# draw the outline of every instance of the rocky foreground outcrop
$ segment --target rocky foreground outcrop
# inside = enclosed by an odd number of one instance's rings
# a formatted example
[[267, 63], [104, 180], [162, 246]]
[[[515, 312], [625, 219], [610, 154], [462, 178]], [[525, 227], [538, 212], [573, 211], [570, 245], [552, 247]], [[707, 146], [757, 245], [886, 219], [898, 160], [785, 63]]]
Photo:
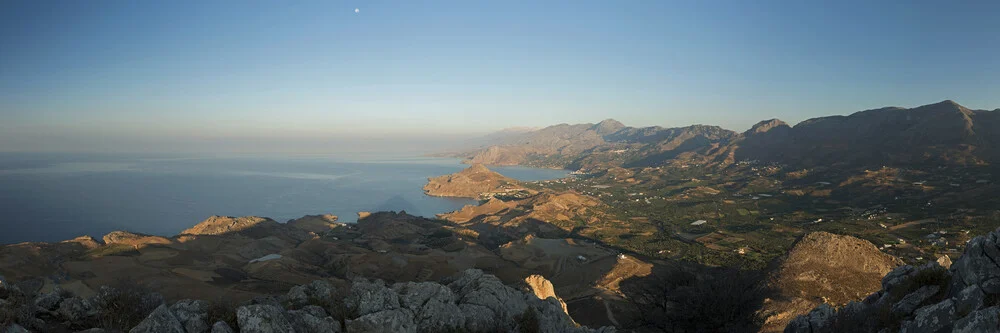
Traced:
[[507, 191], [517, 190], [521, 188], [514, 179], [509, 178], [502, 175], [489, 169], [482, 164], [476, 163], [461, 171], [450, 175], [429, 178], [427, 183], [423, 188], [426, 194], [434, 196], [457, 197], [478, 198], [484, 193], [502, 192]]
[[826, 304], [821, 305], [807, 314], [795, 318], [784, 330], [789, 333], [854, 332], [1000, 332], [1000, 229], [983, 236], [976, 237], [969, 242], [963, 255], [954, 261], [949, 270], [934, 262], [918, 267], [906, 265], [893, 270], [881, 280], [881, 289], [859, 302], [851, 302], [838, 309]]
[[[6, 332], [53, 331], [70, 331], [105, 332], [126, 329], [129, 333], [150, 332], [204, 333], [245, 332], [414, 332], [613, 332], [612, 328], [591, 329], [576, 325], [567, 314], [555, 295], [542, 299], [531, 293], [505, 285], [496, 277], [475, 269], [470, 269], [440, 282], [406, 282], [389, 285], [380, 280], [357, 279], [341, 289], [325, 280], [317, 280], [307, 285], [295, 286], [281, 297], [261, 297], [231, 308], [222, 308], [202, 300], [182, 300], [168, 306], [158, 294], [131, 293], [113, 288], [103, 288], [96, 296], [84, 298], [59, 290], [28, 297], [16, 287], [0, 284], [0, 323]], [[146, 317], [130, 328], [119, 326], [128, 321], [128, 313], [141, 313]], [[549, 283], [537, 277], [537, 284]]]

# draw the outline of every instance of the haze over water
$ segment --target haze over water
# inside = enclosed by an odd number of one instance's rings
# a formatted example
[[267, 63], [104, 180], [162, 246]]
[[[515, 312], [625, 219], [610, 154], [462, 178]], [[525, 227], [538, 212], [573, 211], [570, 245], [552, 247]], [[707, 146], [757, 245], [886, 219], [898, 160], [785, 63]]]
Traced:
[[[270, 217], [280, 222], [310, 214], [335, 214], [344, 222], [356, 221], [358, 211], [400, 211], [428, 217], [458, 209], [475, 200], [426, 196], [421, 189], [428, 177], [453, 173], [467, 167], [455, 159], [426, 158], [379, 154], [324, 156], [235, 156], [221, 157], [3, 153], [0, 158], [0, 244], [28, 241], [59, 241], [82, 235], [101, 236], [111, 231], [120, 230], [171, 236], [213, 215], [245, 216], [250, 215]], [[568, 171], [517, 167], [498, 167], [493, 169], [512, 178], [529, 181], [564, 177]]]

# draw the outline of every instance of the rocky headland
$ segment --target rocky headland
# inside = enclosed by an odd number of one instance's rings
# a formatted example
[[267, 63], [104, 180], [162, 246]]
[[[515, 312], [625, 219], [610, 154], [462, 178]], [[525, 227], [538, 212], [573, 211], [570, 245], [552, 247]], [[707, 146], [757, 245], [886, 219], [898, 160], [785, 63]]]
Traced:
[[476, 199], [516, 192], [524, 190], [516, 180], [504, 176], [487, 168], [482, 164], [476, 163], [461, 171], [450, 175], [429, 178], [427, 183], [423, 188], [426, 194], [434, 196], [455, 197], [463, 197]]

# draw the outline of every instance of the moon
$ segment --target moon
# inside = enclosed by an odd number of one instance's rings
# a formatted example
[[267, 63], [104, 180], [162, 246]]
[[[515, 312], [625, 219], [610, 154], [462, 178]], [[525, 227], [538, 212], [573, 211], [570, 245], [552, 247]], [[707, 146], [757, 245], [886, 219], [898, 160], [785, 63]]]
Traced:
[[359, 8], [355, 8], [354, 11], [355, 13], [359, 13], [360, 11], [360, 9]]

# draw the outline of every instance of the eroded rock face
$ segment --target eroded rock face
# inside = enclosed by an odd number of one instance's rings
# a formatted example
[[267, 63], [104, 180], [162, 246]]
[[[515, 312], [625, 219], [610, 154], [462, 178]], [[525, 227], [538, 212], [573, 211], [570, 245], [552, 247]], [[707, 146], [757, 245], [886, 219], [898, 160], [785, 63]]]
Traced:
[[[902, 332], [997, 332], [1000, 328], [1000, 307], [1000, 260], [1000, 247], [999, 230], [974, 238], [969, 242], [963, 255], [952, 263], [950, 269], [943, 267], [936, 261], [922, 266], [902, 266], [887, 274], [882, 280], [882, 289], [868, 296], [859, 306], [847, 307], [835, 312], [817, 309], [807, 315], [797, 317], [786, 327], [785, 332], [805, 332], [814, 333], [843, 331], [860, 332], [878, 332], [896, 327]], [[830, 315], [814, 316], [819, 311]]]
[[555, 293], [554, 287], [551, 282], [546, 279], [543, 276], [535, 274], [525, 278], [525, 282], [533, 292], [535, 296], [542, 300], [545, 300], [551, 297], [555, 299], [560, 305], [564, 312], [568, 314], [566, 303]]

